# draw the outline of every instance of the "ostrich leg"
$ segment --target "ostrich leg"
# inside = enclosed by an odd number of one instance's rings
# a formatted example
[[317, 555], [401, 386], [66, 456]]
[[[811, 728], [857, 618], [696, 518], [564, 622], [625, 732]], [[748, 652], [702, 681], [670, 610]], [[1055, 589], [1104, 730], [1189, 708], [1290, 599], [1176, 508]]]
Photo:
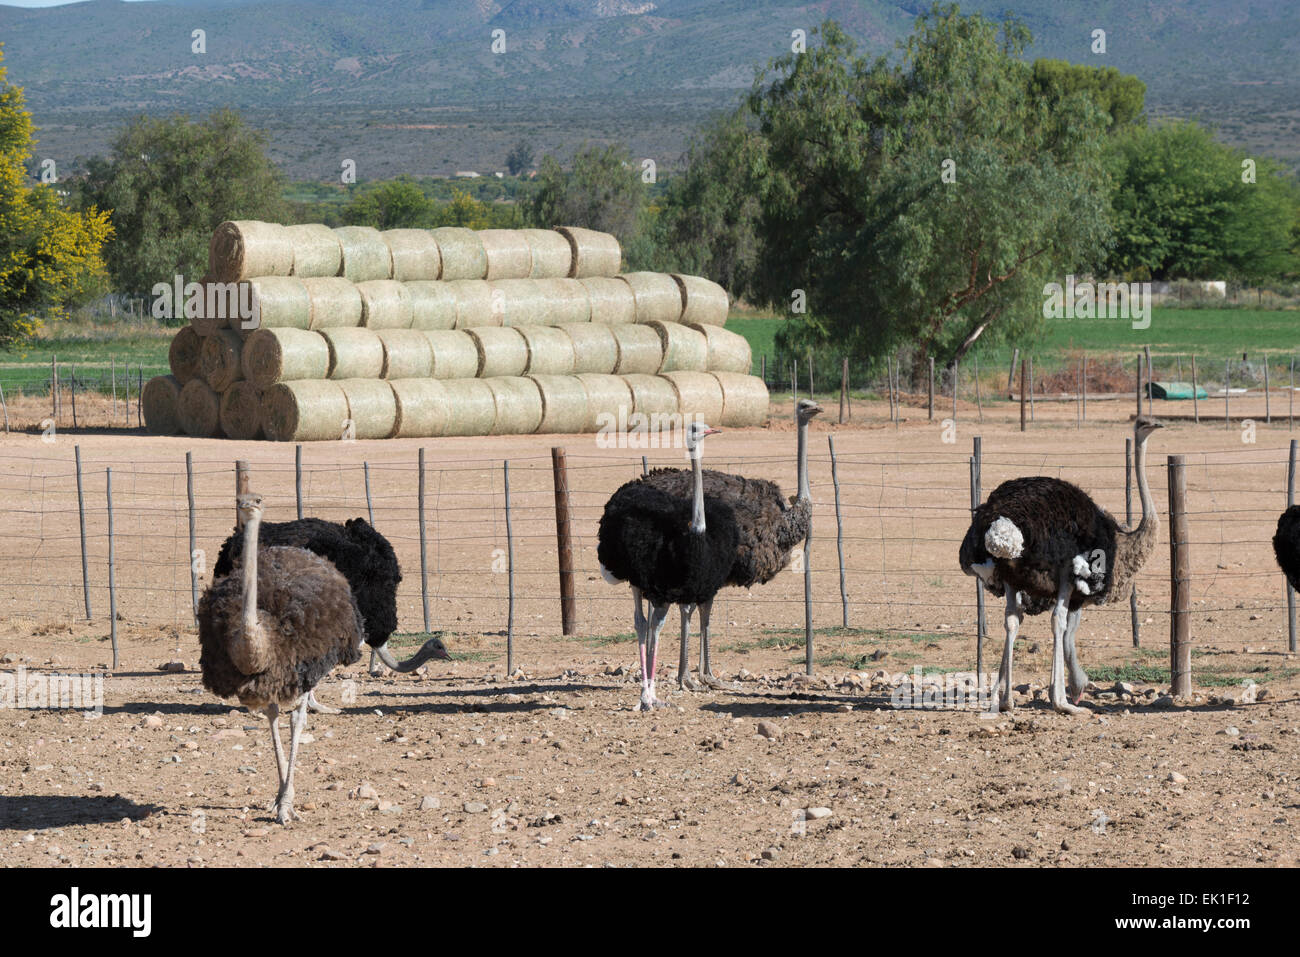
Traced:
[[305, 700], [307, 708], [314, 713], [329, 714], [342, 714], [341, 709], [323, 705], [315, 698], [314, 689], [307, 693]]
[[1086, 710], [1069, 703], [1066, 699], [1065, 656], [1066, 636], [1069, 629], [1069, 621], [1071, 614], [1068, 608], [1069, 599], [1074, 587], [1069, 572], [1063, 576], [1058, 592], [1058, 596], [1052, 610], [1053, 650], [1052, 674], [1049, 695], [1053, 708], [1059, 712], [1071, 714], [1086, 714]]
[[1088, 676], [1079, 663], [1077, 655], [1076, 632], [1080, 619], [1081, 609], [1075, 609], [1069, 612], [1066, 625], [1064, 645], [1065, 664], [1069, 673], [1067, 688], [1070, 700], [1074, 704], [1079, 704], [1088, 682]]
[[681, 617], [681, 631], [678, 676], [679, 689], [695, 692], [702, 690], [702, 686], [689, 675], [689, 642], [690, 618], [695, 606], [687, 604], [679, 606]]
[[1014, 590], [1006, 585], [1005, 590], [1006, 607], [1005, 619], [1006, 640], [1000, 668], [998, 681], [994, 689], [989, 709], [990, 714], [1002, 711], [1010, 712], [1014, 710], [1014, 697], [1011, 687], [1013, 650], [1015, 641], [1023, 616]]
[[378, 653], [376, 649], [372, 647], [368, 669], [369, 674], [373, 677], [380, 677], [384, 675], [385, 669], [380, 661]]
[[738, 690], [738, 686], [733, 683], [724, 682], [714, 676], [711, 669], [709, 628], [713, 601], [711, 599], [700, 606], [701, 648], [701, 680], [707, 685], [715, 690]]
[[669, 604], [657, 604], [651, 603], [650, 621], [645, 626], [646, 640], [643, 645], [643, 671], [640, 710], [648, 711], [667, 707], [667, 703], [657, 698], [655, 694], [655, 676], [657, 665], [657, 654], [658, 640], [665, 623], [670, 608]]
[[280, 792], [273, 809], [280, 824], [286, 824], [291, 820], [301, 820], [301, 816], [293, 810], [294, 792], [293, 779], [300, 739], [305, 723], [308, 706], [308, 699], [305, 695], [290, 714], [291, 728], [291, 736], [287, 770]]
[[285, 758], [279, 731], [279, 708], [277, 704], [271, 702], [264, 710], [270, 727], [277, 772], [277, 796], [268, 806], [268, 810], [274, 813], [278, 805], [279, 797], [283, 790], [285, 777]]

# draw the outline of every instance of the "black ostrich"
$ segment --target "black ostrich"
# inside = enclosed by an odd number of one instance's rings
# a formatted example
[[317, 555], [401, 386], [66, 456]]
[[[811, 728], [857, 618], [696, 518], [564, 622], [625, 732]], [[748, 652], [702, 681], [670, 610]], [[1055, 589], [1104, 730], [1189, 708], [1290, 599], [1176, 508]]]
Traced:
[[[293, 810], [293, 774], [310, 694], [315, 685], [337, 665], [358, 661], [363, 637], [362, 616], [346, 578], [329, 562], [306, 549], [290, 547], [259, 547], [258, 534], [262, 512], [261, 496], [243, 493], [236, 500], [250, 544], [234, 573], [215, 580], [204, 593], [198, 611], [203, 686], [221, 697], [236, 697], [251, 710], [263, 710], [270, 723], [280, 787], [271, 808], [281, 825], [299, 816]], [[281, 708], [291, 709], [291, 739], [287, 764], [280, 739], [278, 721]]]
[[[261, 524], [260, 535], [261, 544], [304, 548], [329, 560], [348, 580], [365, 621], [365, 641], [371, 648], [370, 673], [375, 676], [384, 674], [377, 661], [397, 672], [410, 673], [431, 658], [445, 659], [450, 656], [439, 638], [431, 638], [409, 659], [399, 663], [385, 646], [397, 626], [397, 591], [402, 575], [396, 554], [387, 539], [362, 518], [350, 519], [341, 524], [317, 518], [304, 518], [291, 521]], [[223, 543], [214, 568], [214, 580], [229, 574], [243, 546], [243, 532], [237, 530]], [[312, 695], [308, 705], [312, 708], [328, 711]]]
[[[686, 446], [692, 463], [693, 485], [690, 498], [675, 496], [637, 479], [620, 487], [606, 504], [598, 531], [598, 556], [603, 576], [612, 583], [628, 582], [633, 589], [635, 626], [642, 674], [640, 708], [646, 711], [666, 706], [654, 693], [658, 640], [671, 605], [703, 606], [712, 601], [718, 590], [725, 585], [735, 559], [739, 536], [734, 512], [726, 502], [704, 496], [700, 459], [702, 438], [719, 431], [697, 422], [686, 428]], [[649, 621], [643, 612], [642, 597], [650, 602]]]
[[1276, 561], [1294, 589], [1300, 590], [1300, 504], [1288, 508], [1279, 518], [1273, 544]]

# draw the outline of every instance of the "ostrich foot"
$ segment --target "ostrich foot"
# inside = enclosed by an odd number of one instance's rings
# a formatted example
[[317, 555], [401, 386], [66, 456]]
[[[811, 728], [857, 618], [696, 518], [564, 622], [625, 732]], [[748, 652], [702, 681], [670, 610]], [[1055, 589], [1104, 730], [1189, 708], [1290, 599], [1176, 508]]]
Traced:
[[704, 690], [704, 686], [688, 673], [679, 676], [678, 685], [680, 690], [692, 692], [699, 692]]
[[739, 686], [735, 683], [722, 681], [713, 675], [711, 671], [707, 671], [701, 674], [701, 681], [709, 687], [715, 690], [739, 690]]
[[368, 672], [371, 677], [383, 677], [387, 669], [382, 663], [376, 650], [372, 648]]
[[1057, 691], [1051, 695], [1051, 702], [1053, 709], [1060, 713], [1075, 715], [1086, 715], [1090, 714], [1089, 710], [1078, 706], [1069, 702], [1064, 695]]
[[341, 709], [335, 708], [321, 704], [316, 698], [312, 690], [307, 697], [307, 707], [309, 711], [322, 714], [342, 714]]
[[291, 821], [301, 821], [302, 817], [298, 812], [293, 809], [291, 802], [281, 801], [277, 800], [270, 809], [279, 824], [286, 825]]
[[662, 700], [656, 697], [652, 697], [648, 699], [643, 697], [639, 704], [639, 711], [650, 711], [664, 709], [671, 707], [669, 703]]

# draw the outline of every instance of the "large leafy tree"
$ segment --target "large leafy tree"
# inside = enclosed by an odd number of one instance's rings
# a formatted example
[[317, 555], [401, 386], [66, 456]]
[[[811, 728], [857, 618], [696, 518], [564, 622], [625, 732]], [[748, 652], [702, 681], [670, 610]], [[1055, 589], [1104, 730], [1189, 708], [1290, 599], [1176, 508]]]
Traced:
[[1084, 92], [1109, 116], [1111, 129], [1118, 130], [1142, 122], [1146, 87], [1138, 77], [1122, 73], [1114, 67], [1096, 67], [1051, 59], [1039, 59], [1032, 64], [1031, 89], [1035, 96], [1056, 104], [1075, 92]]
[[952, 364], [983, 338], [1029, 334], [1040, 321], [1043, 284], [1061, 272], [1087, 267], [1105, 250], [1109, 233], [1108, 206], [1100, 143], [1109, 119], [1083, 90], [1047, 99], [1032, 92], [1031, 69], [1020, 57], [1030, 34], [1013, 19], [1000, 24], [938, 5], [920, 19], [898, 63], [858, 56], [852, 41], [833, 21], [819, 29], [821, 43], [778, 60], [757, 79], [749, 104], [761, 134], [749, 160], [759, 187], [761, 250], [752, 286], [757, 299], [786, 308], [802, 294], [823, 333], [869, 356], [911, 345], [919, 369], [929, 355]]
[[357, 194], [343, 210], [343, 221], [350, 225], [366, 225], [381, 229], [406, 228], [426, 228], [431, 225], [434, 214], [434, 206], [417, 183], [408, 176], [400, 176]]
[[48, 184], [31, 185], [24, 167], [32, 152], [33, 128], [21, 88], [8, 84], [0, 51], [0, 347], [8, 347], [29, 337], [39, 326], [42, 318], [59, 318], [67, 305], [84, 299], [106, 275], [100, 249], [111, 234], [108, 216], [93, 207], [79, 213], [65, 208], [56, 190]]
[[237, 112], [220, 109], [199, 122], [180, 115], [162, 118], [141, 116], [120, 131], [114, 141], [110, 157], [91, 160], [84, 195], [87, 201], [111, 210], [116, 237], [107, 250], [108, 267], [116, 285], [124, 291], [142, 293], [180, 273], [187, 280], [199, 278], [206, 269], [208, 244], [213, 229], [226, 219], [280, 220], [285, 212], [282, 176], [266, 155], [266, 135], [248, 126]]
[[626, 148], [618, 145], [584, 147], [574, 157], [570, 169], [565, 170], [553, 156], [545, 156], [540, 166], [536, 191], [527, 203], [525, 217], [533, 225], [544, 228], [559, 225], [579, 226], [610, 232], [626, 244], [636, 235], [646, 200], [646, 190], [639, 165], [634, 164]]

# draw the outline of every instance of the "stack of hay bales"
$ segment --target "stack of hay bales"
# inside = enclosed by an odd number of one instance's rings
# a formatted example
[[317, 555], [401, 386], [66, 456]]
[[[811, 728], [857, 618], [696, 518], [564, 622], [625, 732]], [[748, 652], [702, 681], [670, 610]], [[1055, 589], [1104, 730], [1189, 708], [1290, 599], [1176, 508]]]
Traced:
[[[700, 416], [712, 424], [733, 427], [761, 425], [766, 419], [768, 396], [762, 381], [750, 375], [751, 355], [746, 339], [724, 328], [729, 308], [726, 290], [702, 277], [640, 272], [620, 274], [621, 252], [616, 237], [586, 229], [377, 229], [237, 221], [220, 224], [212, 238], [202, 301], [170, 345], [171, 375], [150, 380], [143, 401], [148, 428], [155, 433], [291, 441], [670, 428], [674, 417]], [[663, 417], [638, 426], [636, 415]]]

